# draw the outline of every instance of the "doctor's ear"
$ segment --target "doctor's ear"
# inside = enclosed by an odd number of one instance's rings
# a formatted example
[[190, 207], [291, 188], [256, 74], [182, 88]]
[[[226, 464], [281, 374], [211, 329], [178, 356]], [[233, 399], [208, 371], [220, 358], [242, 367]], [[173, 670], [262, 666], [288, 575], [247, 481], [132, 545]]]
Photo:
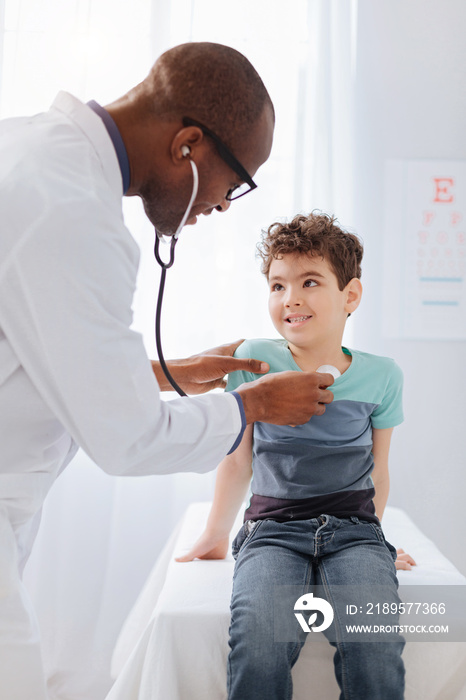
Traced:
[[173, 138], [170, 150], [173, 161], [179, 164], [189, 157], [192, 157], [195, 151], [201, 144], [204, 139], [204, 136], [201, 130], [197, 127], [193, 127], [186, 127], [178, 131]]
[[350, 314], [354, 312], [358, 307], [360, 303], [362, 295], [362, 286], [361, 281], [357, 278], [353, 278], [344, 289], [345, 297], [345, 310]]

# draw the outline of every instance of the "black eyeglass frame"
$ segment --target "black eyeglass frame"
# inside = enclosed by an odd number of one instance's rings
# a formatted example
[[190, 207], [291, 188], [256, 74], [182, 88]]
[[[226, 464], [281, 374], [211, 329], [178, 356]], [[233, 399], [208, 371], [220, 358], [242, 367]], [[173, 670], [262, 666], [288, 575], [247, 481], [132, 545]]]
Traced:
[[238, 186], [236, 186], [228, 191], [225, 197], [226, 201], [233, 201], [242, 197], [258, 187], [246, 170], [217, 135], [207, 127], [201, 123], [189, 117], [183, 117], [182, 122], [184, 127], [193, 126], [200, 128], [204, 134], [210, 137], [214, 142], [219, 155], [224, 161], [245, 183], [249, 185], [250, 189], [235, 196], [231, 196]]

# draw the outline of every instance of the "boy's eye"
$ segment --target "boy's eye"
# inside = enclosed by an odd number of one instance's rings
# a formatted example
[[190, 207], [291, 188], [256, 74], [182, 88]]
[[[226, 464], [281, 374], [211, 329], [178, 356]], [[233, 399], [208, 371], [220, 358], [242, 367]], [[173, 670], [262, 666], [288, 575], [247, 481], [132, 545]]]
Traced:
[[282, 285], [278, 283], [274, 283], [271, 288], [271, 291], [279, 291], [283, 289], [283, 287]]
[[304, 287], [312, 287], [317, 285], [317, 283], [313, 280], [309, 279], [304, 282]]

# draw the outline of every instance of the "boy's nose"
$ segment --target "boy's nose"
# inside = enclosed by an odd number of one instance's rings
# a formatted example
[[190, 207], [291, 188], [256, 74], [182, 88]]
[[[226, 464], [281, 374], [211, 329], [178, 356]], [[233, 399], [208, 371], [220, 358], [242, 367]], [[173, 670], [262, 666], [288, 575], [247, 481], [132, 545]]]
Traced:
[[302, 305], [302, 300], [299, 295], [291, 291], [290, 291], [285, 302], [286, 306], [289, 307], [294, 306], [298, 306]]

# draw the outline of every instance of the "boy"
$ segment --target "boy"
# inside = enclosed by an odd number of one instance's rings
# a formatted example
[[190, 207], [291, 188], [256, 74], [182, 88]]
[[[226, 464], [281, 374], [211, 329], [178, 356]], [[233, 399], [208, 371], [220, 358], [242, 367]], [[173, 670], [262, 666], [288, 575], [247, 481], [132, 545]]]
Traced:
[[[282, 339], [246, 341], [237, 351], [236, 355], [260, 357], [270, 363], [270, 371], [315, 371], [323, 365], [331, 365], [340, 372], [331, 388], [335, 400], [303, 426], [276, 426], [258, 422], [248, 427], [238, 448], [219, 465], [214, 501], [205, 531], [188, 555], [178, 560], [226, 557], [229, 533], [253, 475], [251, 497], [244, 524], [232, 545], [236, 561], [231, 605], [230, 652], [228, 663], [228, 700], [284, 700], [292, 697], [291, 670], [306, 638], [303, 633], [296, 641], [274, 642], [274, 595], [280, 586], [323, 586], [331, 603], [337, 586], [353, 585], [360, 593], [358, 608], [367, 605], [367, 588], [385, 587], [385, 602], [398, 603], [394, 547], [386, 542], [380, 525], [389, 490], [388, 457], [392, 428], [402, 422], [402, 373], [393, 360], [341, 347], [346, 318], [359, 306], [362, 290], [360, 279], [363, 250], [357, 237], [341, 230], [330, 216], [315, 213], [297, 216], [288, 224], [272, 224], [258, 246], [269, 287], [269, 313]], [[399, 636], [369, 642], [345, 641], [342, 621], [335, 615], [336, 636], [328, 639], [335, 648], [335, 674], [344, 699], [367, 700], [398, 700], [403, 698], [404, 668], [401, 655], [405, 641]], [[240, 372], [230, 375], [227, 390], [233, 390], [243, 382], [257, 379], [257, 375]], [[385, 622], [397, 624], [397, 613]]]

